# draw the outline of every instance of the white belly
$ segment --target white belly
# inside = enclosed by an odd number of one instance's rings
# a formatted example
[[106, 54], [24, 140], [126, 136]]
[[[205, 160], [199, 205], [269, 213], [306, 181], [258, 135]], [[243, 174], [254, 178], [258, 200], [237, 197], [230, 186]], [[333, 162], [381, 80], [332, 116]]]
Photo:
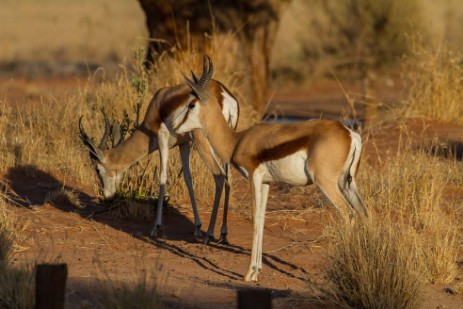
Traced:
[[291, 155], [287, 157], [277, 160], [265, 162], [257, 168], [263, 173], [263, 182], [270, 182], [274, 181], [278, 182], [282, 182], [294, 185], [306, 185], [312, 182], [307, 169], [307, 154], [305, 150], [302, 150]]

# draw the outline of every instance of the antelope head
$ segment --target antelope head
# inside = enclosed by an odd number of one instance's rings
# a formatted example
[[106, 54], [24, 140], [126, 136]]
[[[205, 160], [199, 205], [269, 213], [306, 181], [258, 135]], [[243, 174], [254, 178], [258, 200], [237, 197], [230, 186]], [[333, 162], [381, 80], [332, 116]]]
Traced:
[[111, 124], [105, 113], [102, 111], [105, 123], [105, 131], [101, 140], [98, 146], [96, 146], [92, 138], [90, 138], [84, 129], [81, 116], [79, 120], [79, 136], [84, 144], [88, 149], [90, 158], [93, 164], [100, 183], [100, 189], [105, 199], [109, 200], [113, 198], [122, 179], [123, 171], [120, 171], [115, 164], [111, 164], [107, 154], [109, 150], [108, 143], [114, 148], [122, 142], [128, 130], [128, 118], [125, 119], [126, 124], [120, 124], [114, 121]]
[[[201, 77], [198, 79], [192, 71], [192, 80], [185, 76], [184, 77], [187, 84], [191, 89], [191, 94], [186, 106], [184, 106], [176, 113], [174, 121], [172, 121], [174, 132], [178, 134], [186, 133], [195, 129], [202, 128], [201, 116], [201, 111], [214, 97], [209, 95], [207, 91], [207, 86], [213, 75], [213, 65], [211, 59], [205, 55], [203, 59], [203, 71]], [[208, 104], [211, 105], [216, 105], [218, 108], [218, 104]]]

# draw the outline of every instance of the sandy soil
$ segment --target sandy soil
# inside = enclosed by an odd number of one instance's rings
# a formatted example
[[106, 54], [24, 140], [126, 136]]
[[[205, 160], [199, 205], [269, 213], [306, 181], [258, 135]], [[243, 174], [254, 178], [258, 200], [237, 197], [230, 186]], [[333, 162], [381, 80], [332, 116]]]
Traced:
[[[328, 303], [320, 304], [310, 291], [311, 281], [323, 282], [324, 271], [328, 262], [325, 249], [326, 243], [322, 233], [335, 214], [333, 208], [327, 202], [325, 207], [313, 207], [325, 199], [315, 187], [304, 190], [290, 190], [284, 186], [272, 186], [266, 223], [264, 243], [264, 268], [257, 283], [246, 283], [241, 280], [248, 267], [252, 233], [252, 225], [248, 208], [242, 206], [250, 204], [250, 195], [246, 182], [235, 173], [233, 199], [236, 203], [232, 207], [229, 220], [229, 245], [212, 243], [209, 247], [193, 236], [192, 214], [188, 201], [171, 199], [172, 204], [165, 213], [165, 239], [151, 239], [146, 237], [152, 222], [115, 220], [111, 213], [95, 214], [95, 210], [102, 209], [96, 203], [90, 184], [65, 183], [77, 192], [84, 208], [78, 209], [64, 202], [55, 204], [45, 203], [47, 193], [63, 186], [60, 174], [49, 174], [30, 167], [7, 170], [2, 177], [21, 198], [29, 201], [31, 208], [12, 206], [17, 232], [14, 260], [15, 264], [38, 257], [51, 262], [64, 262], [68, 264], [69, 274], [67, 289], [67, 308], [91, 307], [92, 297], [100, 287], [99, 280], [109, 276], [116, 282], [137, 282], [146, 270], [157, 278], [159, 292], [168, 306], [176, 308], [235, 308], [237, 289], [270, 289], [274, 308], [336, 308]], [[330, 100], [338, 88], [334, 82], [331, 86], [325, 84], [295, 93], [278, 93], [275, 98], [278, 102], [289, 101], [293, 111], [298, 111], [303, 115], [315, 115], [325, 106], [325, 102], [338, 102], [331, 107], [332, 115], [340, 115], [346, 107], [342, 99]], [[422, 138], [438, 136], [442, 141], [452, 142], [458, 151], [457, 157], [460, 161], [463, 138], [463, 127], [425, 120], [412, 120], [407, 125], [412, 133]], [[28, 92], [41, 93], [52, 87], [64, 93], [78, 84], [78, 80], [61, 82], [56, 80], [35, 82], [26, 80], [11, 80], [7, 86], [6, 99], [19, 104], [28, 97]], [[445, 285], [426, 285], [421, 308], [463, 308], [463, 296], [454, 296], [444, 292]], [[397, 148], [399, 126], [391, 122], [384, 122], [376, 125], [373, 130], [376, 143], [382, 151]], [[378, 156], [378, 149], [366, 142], [365, 163], [373, 165]], [[207, 225], [211, 210], [200, 204], [204, 229]], [[453, 194], [463, 197], [462, 188], [454, 188]], [[5, 83], [0, 83], [0, 90], [5, 90]]]

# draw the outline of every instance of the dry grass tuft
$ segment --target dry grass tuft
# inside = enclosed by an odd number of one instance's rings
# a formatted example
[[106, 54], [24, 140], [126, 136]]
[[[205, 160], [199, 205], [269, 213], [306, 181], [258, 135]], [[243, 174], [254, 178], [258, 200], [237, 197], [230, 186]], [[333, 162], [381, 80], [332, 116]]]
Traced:
[[403, 71], [405, 79], [408, 85], [409, 91], [408, 97], [405, 101], [403, 107], [403, 114], [408, 117], [425, 117], [438, 119], [463, 124], [463, 104], [461, 104], [461, 99], [463, 92], [461, 85], [463, 81], [463, 69], [461, 65], [463, 61], [463, 54], [449, 50], [445, 45], [438, 48], [434, 49], [421, 43], [416, 43], [410, 56], [406, 59]]
[[109, 269], [101, 262], [98, 256], [93, 260], [96, 264], [97, 277], [100, 287], [94, 294], [96, 308], [132, 308], [133, 304], [137, 304], [137, 308], [147, 309], [152, 308], [162, 308], [161, 297], [158, 291], [158, 284], [165, 281], [162, 274], [162, 267], [158, 264], [150, 266], [143, 256], [134, 257], [133, 265], [131, 267], [131, 272], [135, 274], [137, 278], [132, 282], [122, 282], [117, 279], [117, 270]]
[[49, 203], [55, 205], [67, 205], [72, 206], [76, 208], [81, 208], [83, 207], [80, 201], [78, 192], [74, 190], [63, 187], [62, 187], [58, 190], [48, 192], [44, 202]]
[[0, 265], [0, 308], [34, 308], [35, 296], [34, 268], [32, 264], [30, 265], [23, 265], [20, 269], [6, 267], [6, 265]]
[[[127, 220], [142, 220], [152, 222], [154, 222], [156, 213], [156, 207], [158, 199], [147, 196], [131, 195], [118, 192], [113, 200], [107, 206], [110, 211], [111, 216], [116, 219]], [[164, 201], [164, 207], [167, 203], [167, 200]]]
[[329, 229], [332, 240], [329, 253], [332, 262], [328, 270], [329, 288], [321, 289], [323, 295], [344, 307], [355, 308], [414, 308], [418, 307], [420, 286], [428, 282], [449, 283], [458, 275], [456, 260], [458, 252], [457, 233], [459, 224], [448, 205], [444, 203], [443, 192], [453, 175], [454, 162], [449, 162], [432, 156], [432, 152], [424, 147], [417, 149], [411, 146], [411, 141], [406, 141], [397, 153], [389, 155], [380, 165], [373, 168], [364, 166], [360, 171], [359, 180], [362, 195], [371, 215], [366, 222], [361, 221], [354, 224], [336, 223]]
[[417, 237], [417, 245], [427, 281], [434, 282], [448, 282], [454, 279], [457, 273], [456, 260], [458, 250], [455, 241], [458, 224], [452, 209], [444, 209], [444, 189], [451, 180], [452, 174], [459, 171], [454, 170], [453, 162], [448, 162], [432, 156], [431, 151], [426, 148], [413, 149], [409, 140], [395, 155], [391, 155], [380, 169], [364, 169], [362, 185], [364, 192], [365, 200], [371, 211], [378, 214], [385, 220], [390, 220], [391, 223], [406, 227], [405, 231], [410, 231], [410, 238]]
[[157, 285], [153, 283], [150, 283], [145, 275], [134, 283], [133, 284], [123, 283], [119, 285], [112, 282], [107, 282], [103, 284], [103, 291], [97, 295], [97, 308], [106, 308], [110, 309], [115, 308], [129, 308], [136, 304], [138, 308], [142, 309], [161, 308], [161, 299], [157, 290]]
[[11, 219], [6, 211], [6, 193], [2, 192], [0, 194], [0, 308], [33, 308], [34, 302], [34, 286], [33, 265], [23, 265], [20, 269], [10, 267], [8, 259], [9, 260], [13, 248], [14, 238], [14, 234], [12, 227]]
[[322, 291], [331, 300], [343, 307], [352, 308], [417, 308], [421, 283], [419, 266], [416, 261], [418, 256], [413, 240], [408, 239], [408, 232], [403, 230], [400, 226], [396, 226], [387, 222], [378, 223], [380, 217], [373, 217], [370, 222], [357, 222], [352, 226], [345, 224], [336, 224], [333, 232], [335, 241], [331, 244], [330, 251], [331, 263], [327, 272], [330, 283], [329, 288]]

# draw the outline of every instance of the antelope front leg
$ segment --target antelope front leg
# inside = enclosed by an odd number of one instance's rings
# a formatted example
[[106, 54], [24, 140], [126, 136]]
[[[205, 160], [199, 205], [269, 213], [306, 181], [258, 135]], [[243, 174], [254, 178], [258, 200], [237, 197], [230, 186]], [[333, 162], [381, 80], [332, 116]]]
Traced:
[[231, 191], [230, 182], [229, 165], [225, 163], [225, 193], [224, 204], [223, 217], [223, 221], [221, 229], [221, 234], [218, 243], [229, 244], [227, 237], [228, 232], [227, 225], [228, 209], [229, 205], [230, 189]]
[[[260, 221], [261, 223], [259, 227], [260, 228], [259, 232], [260, 236], [258, 246], [257, 261], [258, 259], [258, 270], [262, 270], [263, 266], [262, 265], [263, 243], [264, 228], [266, 208], [269, 190], [269, 184], [262, 184], [262, 190], [261, 207], [260, 205], [261, 211], [261, 216]], [[257, 275], [256, 276], [255, 281], [257, 281]]]
[[222, 175], [214, 175], [215, 187], [215, 194], [213, 208], [207, 233], [205, 237], [204, 238], [204, 245], [208, 245], [211, 239], [214, 239], [214, 233], [217, 215], [218, 210], [221, 197], [223, 189], [224, 181], [224, 176]]
[[165, 190], [167, 179], [167, 167], [169, 150], [168, 143], [168, 136], [159, 135], [158, 139], [160, 158], [160, 187], [157, 205], [155, 223], [150, 232], [150, 236], [154, 237], [163, 236], [162, 219], [163, 207], [165, 194]]
[[253, 236], [251, 254], [251, 260], [249, 266], [248, 271], [244, 279], [246, 282], [253, 281], [257, 281], [257, 277], [261, 269], [261, 262], [259, 262], [259, 244], [262, 240], [261, 230], [262, 232], [264, 228], [260, 226], [263, 225], [262, 219], [265, 214], [262, 214], [261, 202], [262, 200], [262, 180], [260, 176], [255, 174], [250, 177], [251, 192], [253, 192], [253, 203], [252, 207], [254, 211], [254, 218]]
[[182, 168], [184, 180], [187, 187], [192, 207], [194, 215], [195, 227], [193, 234], [197, 237], [201, 236], [201, 227], [202, 225], [198, 211], [193, 189], [191, 172], [190, 171], [190, 147], [189, 143], [184, 143], [179, 146], [182, 164]]

